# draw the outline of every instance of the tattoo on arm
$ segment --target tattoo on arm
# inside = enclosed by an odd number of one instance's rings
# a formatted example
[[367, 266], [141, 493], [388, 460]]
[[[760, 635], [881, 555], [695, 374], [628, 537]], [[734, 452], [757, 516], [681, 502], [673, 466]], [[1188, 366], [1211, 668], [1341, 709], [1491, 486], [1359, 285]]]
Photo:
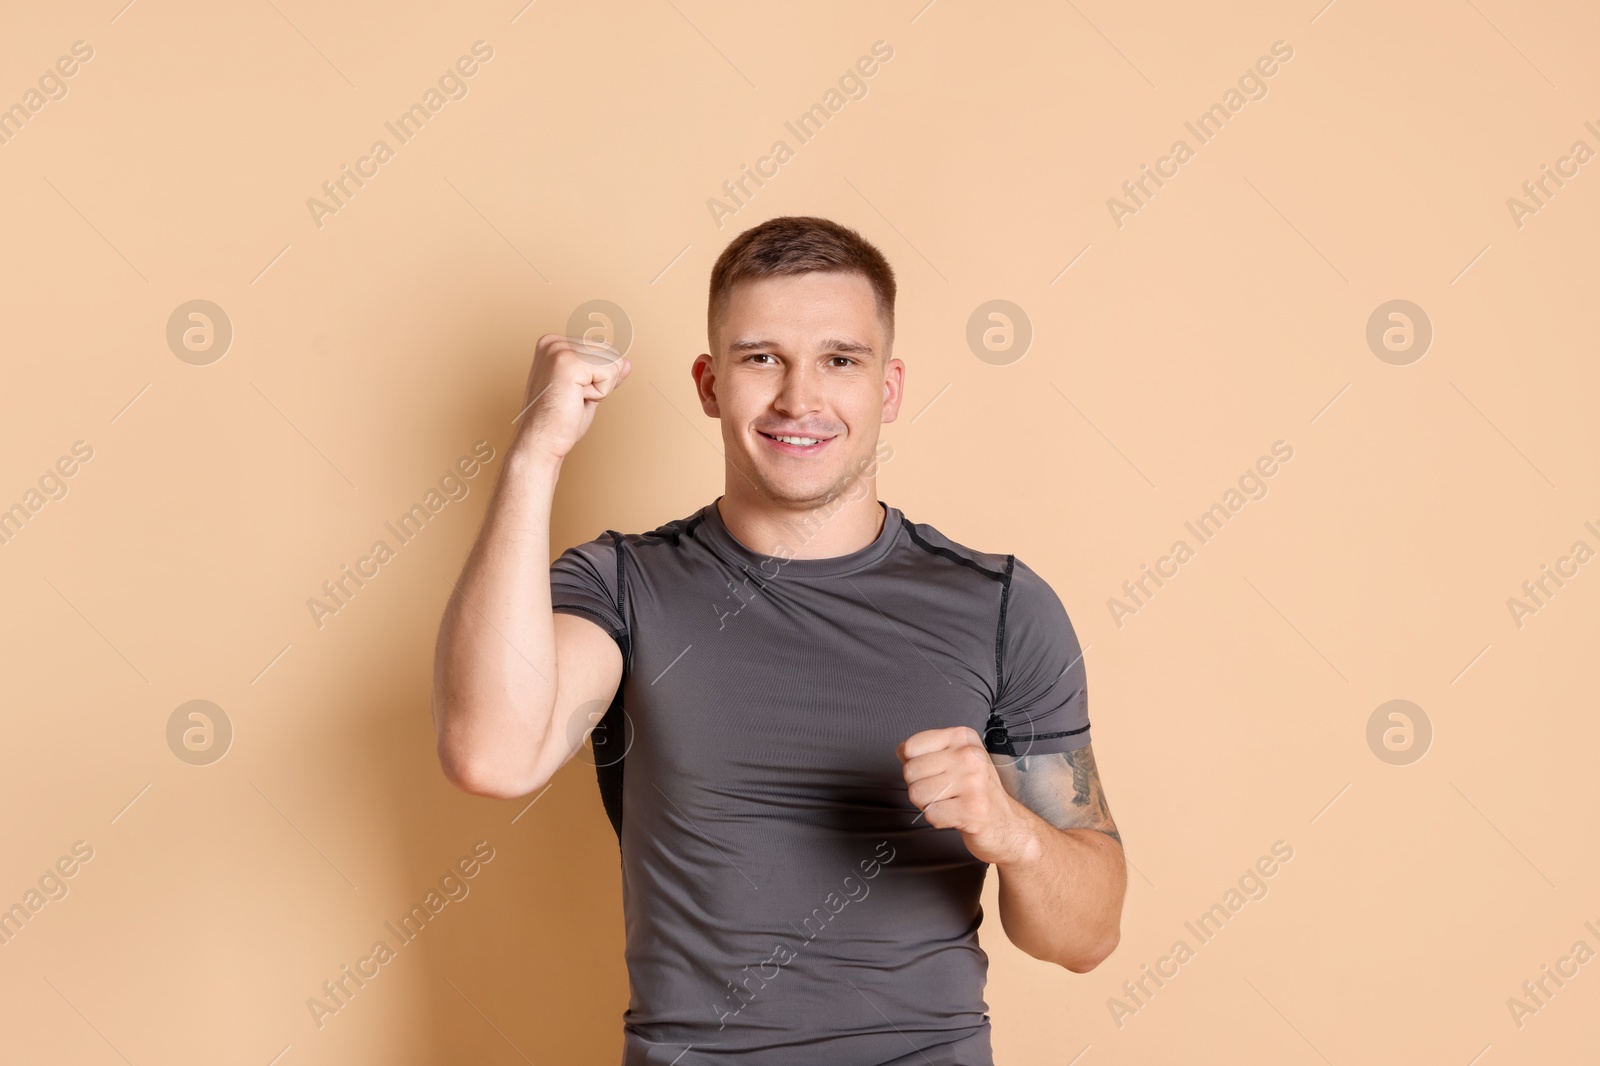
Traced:
[[1091, 829], [1104, 833], [1121, 845], [1121, 838], [1113, 820], [1099, 776], [1091, 745], [1068, 752], [1013, 757], [994, 756], [995, 764], [1003, 786], [1019, 802], [1059, 829]]

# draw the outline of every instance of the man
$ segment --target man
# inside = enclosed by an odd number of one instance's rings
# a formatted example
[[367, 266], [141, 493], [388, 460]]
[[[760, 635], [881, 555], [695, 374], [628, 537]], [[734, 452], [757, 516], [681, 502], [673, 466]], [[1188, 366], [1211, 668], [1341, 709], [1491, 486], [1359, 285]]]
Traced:
[[1091, 753], [1081, 649], [1060, 600], [1040, 576], [1015, 557], [973, 551], [877, 500], [875, 482], [881, 424], [898, 417], [906, 369], [893, 351], [895, 279], [881, 253], [853, 231], [818, 217], [780, 217], [745, 231], [723, 251], [711, 274], [707, 352], [690, 367], [704, 413], [720, 420], [726, 463], [725, 493], [694, 513], [643, 534], [607, 533], [563, 552], [546, 573], [552, 493], [563, 461], [632, 367], [615, 349], [548, 334], [538, 341], [516, 438], [438, 637], [434, 697], [439, 756], [447, 778], [470, 793], [511, 799], [543, 787], [593, 730], [601, 792], [620, 842], [630, 1004], [625, 1014], [623, 1066], [991, 1066], [979, 898], [989, 863], [998, 866], [1001, 925], [1024, 952], [1082, 973], [1115, 948], [1126, 881], [1124, 858]]

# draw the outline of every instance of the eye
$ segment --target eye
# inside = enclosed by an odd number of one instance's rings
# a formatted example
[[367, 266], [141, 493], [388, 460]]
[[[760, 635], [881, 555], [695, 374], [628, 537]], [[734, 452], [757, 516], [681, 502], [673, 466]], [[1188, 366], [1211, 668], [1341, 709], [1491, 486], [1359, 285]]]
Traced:
[[836, 360], [843, 360], [849, 364], [855, 364], [858, 362], [853, 357], [841, 355], [838, 355], [830, 358]]

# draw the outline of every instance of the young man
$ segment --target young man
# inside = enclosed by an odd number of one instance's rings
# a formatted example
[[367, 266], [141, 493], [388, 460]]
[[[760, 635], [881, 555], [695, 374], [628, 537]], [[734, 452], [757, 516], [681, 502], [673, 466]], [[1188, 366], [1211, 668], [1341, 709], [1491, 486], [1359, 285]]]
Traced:
[[690, 515], [638, 535], [609, 532], [548, 561], [551, 500], [562, 462], [632, 367], [617, 351], [550, 334], [538, 340], [520, 424], [483, 526], [443, 620], [436, 656], [434, 704], [441, 767], [452, 782], [471, 793], [511, 799], [538, 790], [593, 737], [602, 798], [619, 838], [631, 1000], [624, 1017], [623, 1066], [992, 1066], [979, 900], [989, 863], [998, 866], [1001, 925], [1024, 952], [1081, 973], [1093, 968], [1116, 946], [1126, 879], [1123, 854], [1091, 754], [1081, 647], [1060, 601], [1046, 582], [1017, 558], [970, 550], [876, 499], [880, 425], [898, 417], [906, 367], [893, 357], [895, 278], [880, 252], [853, 231], [821, 218], [785, 216], [746, 230], [727, 247], [711, 272], [707, 352], [690, 367], [704, 413], [720, 420], [727, 470], [725, 493]]

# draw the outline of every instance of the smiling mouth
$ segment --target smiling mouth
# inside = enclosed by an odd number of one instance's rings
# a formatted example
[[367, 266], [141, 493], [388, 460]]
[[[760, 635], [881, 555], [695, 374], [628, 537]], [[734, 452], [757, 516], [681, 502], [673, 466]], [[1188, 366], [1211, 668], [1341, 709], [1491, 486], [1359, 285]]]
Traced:
[[794, 454], [805, 454], [819, 449], [830, 441], [832, 437], [815, 437], [799, 435], [780, 435], [757, 431], [762, 436], [772, 442], [779, 450]]

